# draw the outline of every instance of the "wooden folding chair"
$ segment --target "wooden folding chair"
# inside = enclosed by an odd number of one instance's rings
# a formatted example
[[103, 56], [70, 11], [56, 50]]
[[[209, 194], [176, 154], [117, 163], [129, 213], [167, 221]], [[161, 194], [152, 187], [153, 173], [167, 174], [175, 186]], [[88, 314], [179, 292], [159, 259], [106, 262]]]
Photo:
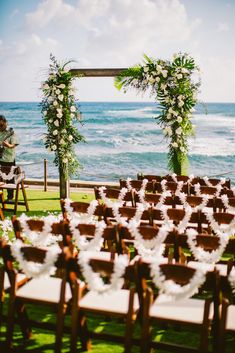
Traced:
[[[77, 279], [81, 274], [80, 267], [75, 265], [71, 267], [71, 276], [73, 292], [72, 323], [73, 330], [71, 340], [71, 352], [75, 352], [77, 344], [77, 331], [80, 332], [82, 347], [85, 350], [90, 349], [91, 345], [90, 337], [97, 339], [110, 340], [108, 341], [124, 343], [125, 352], [128, 353], [131, 351], [132, 341], [132, 334], [133, 326], [139, 307], [137, 293], [135, 293], [135, 284], [136, 280], [135, 273], [135, 267], [128, 265], [124, 271], [123, 278], [125, 283], [125, 287], [104, 293], [101, 294], [94, 289], [81, 296]], [[89, 332], [86, 323], [86, 315], [90, 313], [93, 315], [103, 315], [107, 318], [113, 319], [118, 318], [124, 319], [125, 327], [124, 338], [115, 334]], [[108, 281], [111, 277], [114, 271], [115, 263], [111, 261], [107, 261], [95, 259], [89, 259], [89, 265], [94, 272], [101, 275]], [[77, 323], [79, 323], [79, 331], [77, 328]]]
[[[130, 183], [131, 187], [136, 190], [140, 190], [143, 184], [143, 181], [141, 180], [131, 180]], [[155, 182], [153, 179], [152, 181], [148, 181], [146, 185], [145, 190], [146, 192], [150, 192], [154, 193], [155, 192], [155, 188], [154, 187]], [[128, 188], [128, 185], [127, 180], [119, 179], [120, 189], [126, 187], [124, 188]]]
[[[221, 322], [220, 323], [220, 344], [219, 344], [221, 352], [226, 353], [228, 346], [228, 344], [226, 344], [226, 337], [229, 333], [234, 335], [234, 339], [233, 340], [234, 342], [229, 341], [229, 345], [233, 344], [234, 346], [235, 340], [235, 311], [234, 296], [230, 281], [229, 280], [229, 276], [230, 274], [221, 278], [222, 300]], [[234, 272], [234, 267], [232, 269]]]
[[[128, 222], [136, 216], [137, 211], [137, 207], [133, 207], [125, 206], [127, 207], [122, 206], [124, 207], [119, 207], [118, 210], [119, 215], [123, 220]], [[115, 218], [114, 210], [110, 207], [104, 207], [104, 219], [107, 224], [114, 224], [119, 223], [119, 220]], [[149, 209], [145, 209], [142, 214], [141, 217], [141, 224], [150, 224], [151, 222], [151, 210]]]
[[[143, 305], [142, 331], [141, 336], [141, 353], [149, 353], [152, 348], [159, 348], [168, 351], [190, 353], [197, 352], [204, 353], [208, 353], [208, 340], [209, 330], [213, 320], [213, 331], [214, 335], [213, 352], [219, 352], [217, 341], [218, 337], [218, 330], [219, 318], [218, 314], [219, 300], [219, 277], [217, 272], [211, 272], [207, 273], [205, 282], [202, 288], [208, 291], [208, 295], [207, 299], [199, 299], [193, 298], [189, 295], [182, 299], [164, 300], [164, 292], [158, 292], [155, 299], [153, 293], [153, 285], [158, 291], [152, 278], [153, 270], [150, 276], [150, 264], [140, 262], [138, 267], [139, 289], [139, 295], [144, 297], [140, 301]], [[160, 323], [177, 325], [196, 329], [200, 332], [200, 344], [197, 348], [171, 343], [173, 342], [154, 341], [151, 336], [151, 328], [155, 323]], [[186, 266], [178, 264], [159, 264], [161, 276], [164, 276], [166, 281], [172, 281], [181, 286], [185, 286], [195, 274], [196, 270]]]
[[[22, 205], [26, 207], [26, 211], [29, 211], [29, 207], [25, 188], [29, 187], [28, 186], [24, 184], [25, 175], [24, 173], [19, 166], [7, 167], [9, 166], [1, 166], [0, 168], [3, 176], [4, 174], [9, 175], [13, 169], [11, 168], [14, 168], [14, 173], [13, 179], [14, 177], [14, 183], [6, 183], [6, 180], [2, 179], [4, 182], [4, 184], [0, 184], [0, 190], [15, 190], [15, 198], [13, 201], [9, 201], [2, 199], [4, 198], [1, 199], [4, 211], [13, 211], [14, 214], [16, 214], [18, 206], [18, 205]], [[19, 201], [19, 192], [22, 191], [23, 201]], [[9, 205], [14, 205], [14, 209], [9, 209], [4, 206]]]
[[[167, 181], [165, 185], [166, 190], [172, 192], [170, 193], [175, 194], [176, 191], [178, 187], [178, 183], [171, 181]], [[154, 185], [155, 189], [154, 192], [158, 193], [162, 193], [164, 191], [161, 183], [160, 182], [156, 182]], [[182, 189], [181, 187], [180, 191], [185, 193], [188, 194], [188, 190], [189, 190], [188, 184], [183, 184]]]
[[[71, 218], [72, 217], [77, 216], [80, 214], [87, 214], [88, 209], [90, 205], [90, 203], [77, 201], [73, 201], [69, 203], [69, 205], [72, 211], [70, 212], [69, 213], [66, 209], [66, 201], [62, 199], [60, 200], [62, 212], [64, 220], [67, 220]], [[103, 219], [104, 214], [104, 210], [103, 205], [97, 205], [95, 208], [95, 210], [93, 216], [95, 216], [98, 220]]]
[[[161, 198], [162, 195], [158, 193], [145, 193], [143, 200], [144, 202], [149, 204], [149, 205], [154, 207], [155, 206], [160, 202]], [[164, 205], [171, 207], [175, 207], [174, 196], [167, 196], [164, 201]], [[139, 203], [143, 203], [142, 200], [142, 198], [138, 193], [134, 192], [134, 206], [136, 207]]]
[[[206, 182], [205, 181], [202, 177], [195, 177], [190, 181], [191, 185], [198, 184], [198, 183], [202, 186], [207, 186]], [[221, 180], [217, 178], [209, 178], [208, 181], [212, 186], [215, 186], [219, 184]], [[226, 179], [224, 184], [222, 186], [230, 189], [231, 185], [231, 183], [230, 179]]]
[[[104, 191], [105, 197], [113, 201], [118, 201], [120, 196], [120, 189], [108, 188], [107, 187]], [[128, 191], [125, 195], [123, 199], [124, 203], [123, 205], [126, 206], [134, 206], [133, 197], [133, 193], [130, 191]], [[96, 200], [101, 204], [103, 204], [102, 199], [100, 195], [99, 189], [98, 187], [94, 187], [94, 191]]]
[[[13, 343], [13, 336], [15, 320], [15, 313], [18, 312], [18, 320], [25, 338], [29, 338], [31, 334], [31, 326], [43, 327], [48, 330], [52, 329], [56, 331], [55, 346], [55, 352], [61, 352], [61, 347], [65, 313], [71, 297], [71, 291], [67, 282], [66, 261], [67, 254], [61, 252], [52, 266], [56, 267], [60, 274], [60, 277], [55, 277], [49, 276], [43, 277], [34, 277], [20, 288], [16, 284], [16, 271], [14, 265], [16, 259], [11, 254], [12, 249], [4, 253], [4, 261], [11, 286], [10, 289], [9, 303], [7, 319], [6, 348], [8, 351]], [[41, 306], [50, 307], [56, 312], [56, 321], [55, 325], [50, 323], [35, 322], [28, 317], [25, 306], [28, 303]], [[42, 266], [49, 253], [50, 249], [44, 249], [26, 245], [22, 243], [22, 247], [19, 250], [23, 257], [25, 262], [30, 264], [34, 263], [36, 267]], [[49, 273], [50, 266], [48, 270]]]

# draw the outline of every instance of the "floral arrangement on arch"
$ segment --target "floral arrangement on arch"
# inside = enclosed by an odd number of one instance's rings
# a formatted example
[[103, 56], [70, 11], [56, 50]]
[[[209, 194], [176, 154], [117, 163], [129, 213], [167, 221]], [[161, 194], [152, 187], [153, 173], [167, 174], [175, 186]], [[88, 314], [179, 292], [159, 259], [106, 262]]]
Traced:
[[44, 97], [41, 103], [41, 109], [44, 121], [46, 123], [48, 131], [44, 139], [45, 146], [49, 152], [55, 152], [54, 164], [59, 167], [59, 168], [67, 180], [71, 174], [76, 174], [80, 165], [75, 153], [74, 146], [77, 143], [85, 140], [76, 127], [74, 126], [74, 122], [79, 121], [81, 124], [81, 115], [76, 104], [75, 95], [75, 89], [73, 85], [74, 78], [69, 70], [68, 65], [71, 61], [61, 64], [58, 63], [54, 56], [50, 55], [50, 59], [51, 61], [49, 71], [49, 77], [42, 85], [42, 89]]
[[193, 81], [193, 75], [199, 70], [195, 63], [194, 59], [187, 54], [180, 53], [173, 56], [172, 61], [157, 59], [152, 59], [145, 55], [143, 65], [139, 64], [120, 73], [115, 80], [115, 85], [119, 90], [123, 88], [125, 90], [131, 87], [136, 89], [140, 92], [144, 92], [150, 88], [151, 93], [159, 104], [160, 114], [155, 118], [162, 128], [165, 136], [169, 141], [168, 164], [169, 169], [178, 175], [186, 174], [188, 163], [188, 137], [194, 134], [194, 130], [191, 120], [193, 109], [197, 101], [197, 95], [201, 80]]

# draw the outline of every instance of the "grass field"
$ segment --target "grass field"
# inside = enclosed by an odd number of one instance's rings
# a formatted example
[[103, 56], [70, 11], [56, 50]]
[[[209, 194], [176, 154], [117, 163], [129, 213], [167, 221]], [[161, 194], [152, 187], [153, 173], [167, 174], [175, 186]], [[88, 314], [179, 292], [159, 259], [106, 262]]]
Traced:
[[[53, 352], [54, 346], [54, 336], [53, 332], [46, 331], [36, 328], [33, 329], [33, 336], [29, 341], [24, 341], [18, 326], [16, 324], [14, 334], [14, 348], [11, 353], [22, 353], [26, 352], [37, 353], [49, 353]], [[45, 192], [38, 190], [27, 189], [27, 193], [30, 210], [26, 215], [35, 216], [44, 216], [48, 213], [54, 212], [58, 213], [62, 211], [60, 210], [59, 193], [56, 191]], [[186, 344], [193, 347], [198, 346], [198, 334], [192, 330], [186, 330], [182, 327], [177, 330], [173, 327], [158, 327], [153, 331], [157, 340], [168, 340], [180, 344]], [[107, 321], [104, 317], [89, 317], [88, 320], [89, 327], [92, 331], [99, 332], [103, 331], [117, 334], [123, 332], [124, 324], [118, 320]], [[55, 313], [48, 311], [45, 307], [41, 308], [31, 305], [27, 308], [30, 318], [43, 322], [55, 322]], [[122, 345], [114, 344], [107, 342], [92, 340], [92, 353], [120, 353], [124, 351]], [[87, 192], [80, 193], [75, 192], [70, 195], [71, 199], [75, 201], [83, 201], [88, 202], [95, 198], [93, 193]], [[227, 349], [226, 353], [235, 353], [235, 336], [229, 335], [227, 339]], [[7, 353], [4, 348], [5, 330], [5, 324], [2, 325], [0, 335], [0, 353]], [[65, 333], [63, 340], [63, 353], [69, 352], [69, 335]], [[140, 329], [140, 324], [136, 322], [134, 336], [139, 337]], [[132, 353], [139, 352], [139, 347], [133, 346]], [[25, 211], [24, 207], [20, 205], [18, 215]], [[4, 311], [6, 315], [7, 303], [7, 295], [4, 304]], [[66, 319], [66, 325], [70, 325], [70, 315]], [[78, 343], [78, 352], [81, 351], [79, 341]], [[164, 350], [157, 350], [158, 353], [164, 353]], [[8, 217], [10, 217], [10, 211]]]

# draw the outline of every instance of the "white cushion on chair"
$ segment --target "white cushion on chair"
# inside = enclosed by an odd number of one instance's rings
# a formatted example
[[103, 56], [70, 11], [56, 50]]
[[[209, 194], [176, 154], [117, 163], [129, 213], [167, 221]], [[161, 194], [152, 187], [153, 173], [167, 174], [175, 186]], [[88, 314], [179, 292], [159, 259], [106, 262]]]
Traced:
[[235, 305], [230, 305], [228, 308], [227, 316], [226, 329], [232, 331], [234, 331], [235, 333]]
[[[204, 310], [205, 300], [194, 299], [190, 299], [180, 300], [172, 302], [158, 302], [158, 297], [153, 304], [150, 309], [150, 318], [169, 320], [184, 322], [195, 324], [201, 324], [203, 321]], [[210, 313], [209, 317], [212, 318], [212, 309], [210, 305]]]
[[[129, 300], [130, 291], [128, 290], [123, 289], [115, 291], [105, 294], [99, 294], [93, 291], [88, 292], [79, 302], [79, 306], [81, 309], [105, 312], [112, 313], [123, 314], [127, 314], [128, 310]], [[139, 305], [138, 298], [137, 294], [134, 294], [134, 313], [139, 309]]]
[[[47, 278], [43, 277], [45, 278], [33, 279], [28, 282], [17, 291], [17, 297], [22, 298], [31, 299], [37, 301], [43, 301], [51, 303], [58, 303], [60, 298], [61, 282], [62, 281], [60, 278], [48, 277]], [[66, 284], [66, 288], [65, 301], [67, 302], [71, 297], [71, 292], [68, 284]]]

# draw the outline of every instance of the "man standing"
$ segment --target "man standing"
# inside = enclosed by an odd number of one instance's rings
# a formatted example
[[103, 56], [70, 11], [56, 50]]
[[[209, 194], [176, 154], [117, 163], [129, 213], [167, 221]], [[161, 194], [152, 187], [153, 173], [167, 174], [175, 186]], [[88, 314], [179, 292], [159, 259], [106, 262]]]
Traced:
[[[0, 166], [14, 166], [15, 164], [15, 159], [16, 155], [15, 148], [18, 144], [17, 138], [16, 135], [12, 129], [7, 129], [7, 121], [4, 115], [0, 115], [0, 153]], [[14, 190], [7, 190], [8, 196], [8, 201], [12, 200], [14, 196]], [[10, 180], [5, 181], [8, 183], [14, 183], [14, 178]]]

